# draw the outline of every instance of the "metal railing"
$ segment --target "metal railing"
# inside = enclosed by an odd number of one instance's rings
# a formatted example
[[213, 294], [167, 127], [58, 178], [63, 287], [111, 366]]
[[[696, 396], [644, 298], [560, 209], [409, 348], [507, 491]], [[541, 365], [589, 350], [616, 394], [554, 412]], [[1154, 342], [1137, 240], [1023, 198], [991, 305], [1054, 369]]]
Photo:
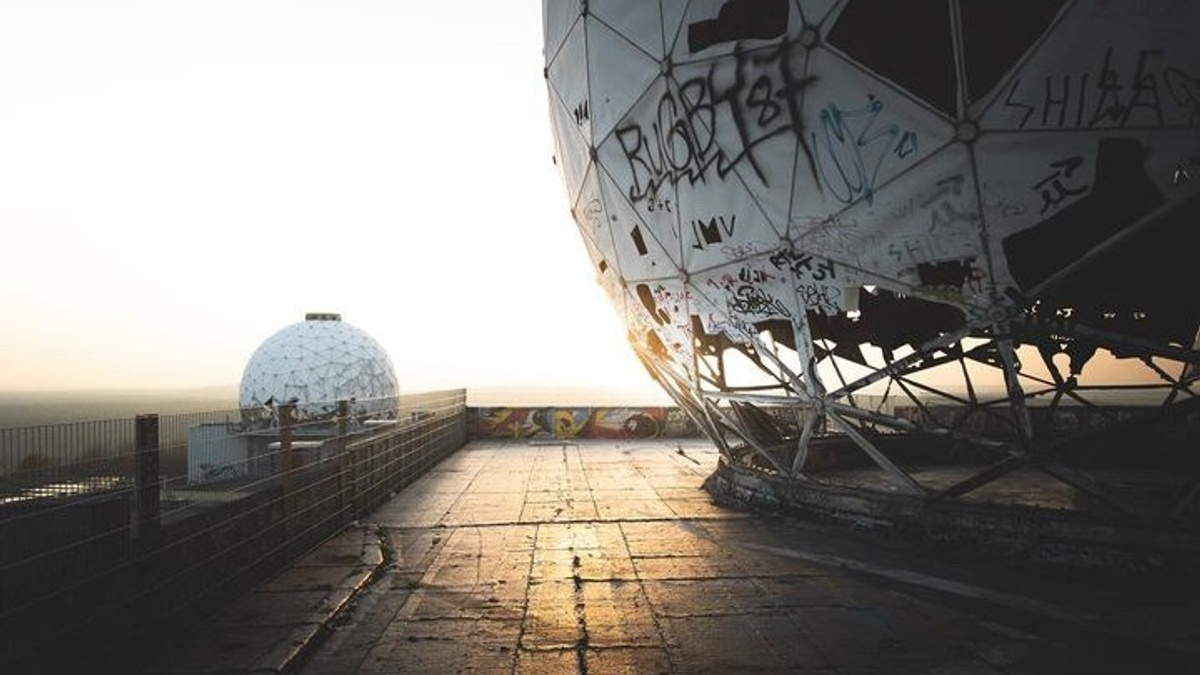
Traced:
[[387, 415], [356, 416], [348, 402], [333, 402], [334, 415], [307, 417], [290, 404], [279, 405], [264, 418], [260, 410], [234, 410], [134, 418], [0, 430], [0, 672], [44, 671], [48, 662], [70, 667], [70, 659], [87, 658], [90, 669], [106, 658], [124, 666], [133, 657], [124, 645], [183, 626], [295, 559], [370, 510], [464, 444], [468, 438], [465, 389], [401, 396]]

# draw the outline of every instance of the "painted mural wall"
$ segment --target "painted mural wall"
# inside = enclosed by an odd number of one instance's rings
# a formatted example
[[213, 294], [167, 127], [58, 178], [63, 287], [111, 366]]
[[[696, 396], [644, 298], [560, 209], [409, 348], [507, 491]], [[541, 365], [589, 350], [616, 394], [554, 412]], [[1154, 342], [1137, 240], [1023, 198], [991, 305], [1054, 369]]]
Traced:
[[679, 408], [661, 407], [488, 407], [469, 409], [469, 416], [472, 436], [476, 438], [549, 439], [595, 438], [600, 439], [631, 439], [699, 437], [700, 433], [695, 424]]

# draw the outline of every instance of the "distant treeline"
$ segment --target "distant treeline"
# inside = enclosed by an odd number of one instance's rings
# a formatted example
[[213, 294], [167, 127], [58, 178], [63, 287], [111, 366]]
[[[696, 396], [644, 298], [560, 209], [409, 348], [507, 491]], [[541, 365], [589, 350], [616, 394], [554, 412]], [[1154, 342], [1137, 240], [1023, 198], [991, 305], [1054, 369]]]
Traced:
[[152, 413], [163, 415], [236, 409], [238, 404], [237, 389], [233, 385], [225, 387], [213, 387], [191, 390], [82, 391], [68, 392], [0, 392], [0, 428], [38, 426], [87, 421], [129, 418], [139, 414]]

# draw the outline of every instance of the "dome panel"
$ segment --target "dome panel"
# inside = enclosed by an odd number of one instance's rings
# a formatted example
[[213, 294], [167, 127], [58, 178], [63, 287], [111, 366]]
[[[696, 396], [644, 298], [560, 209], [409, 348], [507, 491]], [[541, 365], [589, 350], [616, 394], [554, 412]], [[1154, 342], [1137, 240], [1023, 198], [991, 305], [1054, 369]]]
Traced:
[[594, 145], [606, 137], [628, 109], [659, 74], [660, 64], [623, 36], [613, 32], [602, 23], [593, 20], [587, 23], [587, 42], [594, 47], [588, 51], [588, 78], [589, 94], [585, 102], [589, 114], [594, 120], [590, 128]]
[[656, 59], [661, 58], [664, 52], [664, 39], [661, 21], [662, 14], [658, 3], [649, 1], [630, 5], [623, 0], [590, 0], [589, 11], [594, 17], [603, 22], [625, 38]]

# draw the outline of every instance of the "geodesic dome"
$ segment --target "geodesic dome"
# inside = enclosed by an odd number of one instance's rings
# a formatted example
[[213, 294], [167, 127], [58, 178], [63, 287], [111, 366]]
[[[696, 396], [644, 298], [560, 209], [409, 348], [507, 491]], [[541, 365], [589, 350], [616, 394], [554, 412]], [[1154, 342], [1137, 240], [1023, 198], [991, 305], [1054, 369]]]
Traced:
[[[628, 327], [631, 343], [652, 374], [735, 461], [746, 460], [783, 474], [805, 477], [809, 442], [824, 422], [851, 439], [903, 490], [921, 494], [929, 489], [888, 459], [878, 435], [902, 432], [951, 438], [995, 451], [1009, 469], [1033, 465], [1038, 448], [1064, 444], [1043, 434], [1038, 422], [1063, 404], [1093, 405], [1105, 394], [1145, 394], [1159, 407], [1195, 410], [1200, 302], [1177, 290], [1191, 287], [1189, 233], [1200, 221], [1195, 171], [1200, 170], [1200, 51], [1195, 10], [1186, 3], [1117, 3], [1098, 0], [926, 0], [898, 3], [881, 0], [546, 0], [543, 4], [546, 70], [556, 154], [572, 213], [603, 287]], [[988, 418], [976, 431], [938, 416], [933, 399]], [[1100, 496], [1104, 490], [1073, 473], [1071, 483]], [[904, 415], [891, 403], [898, 396], [908, 404]], [[958, 495], [986, 481], [956, 487]]]
[[308, 314], [305, 321], [286, 326], [268, 338], [252, 355], [244, 371], [240, 387], [240, 405], [245, 414], [258, 418], [258, 413], [283, 403], [294, 402], [300, 419], [318, 419], [334, 416], [339, 400], [349, 400], [351, 416], [390, 418], [395, 416], [399, 389], [393, 366], [385, 350], [366, 332], [341, 320], [338, 314]]

